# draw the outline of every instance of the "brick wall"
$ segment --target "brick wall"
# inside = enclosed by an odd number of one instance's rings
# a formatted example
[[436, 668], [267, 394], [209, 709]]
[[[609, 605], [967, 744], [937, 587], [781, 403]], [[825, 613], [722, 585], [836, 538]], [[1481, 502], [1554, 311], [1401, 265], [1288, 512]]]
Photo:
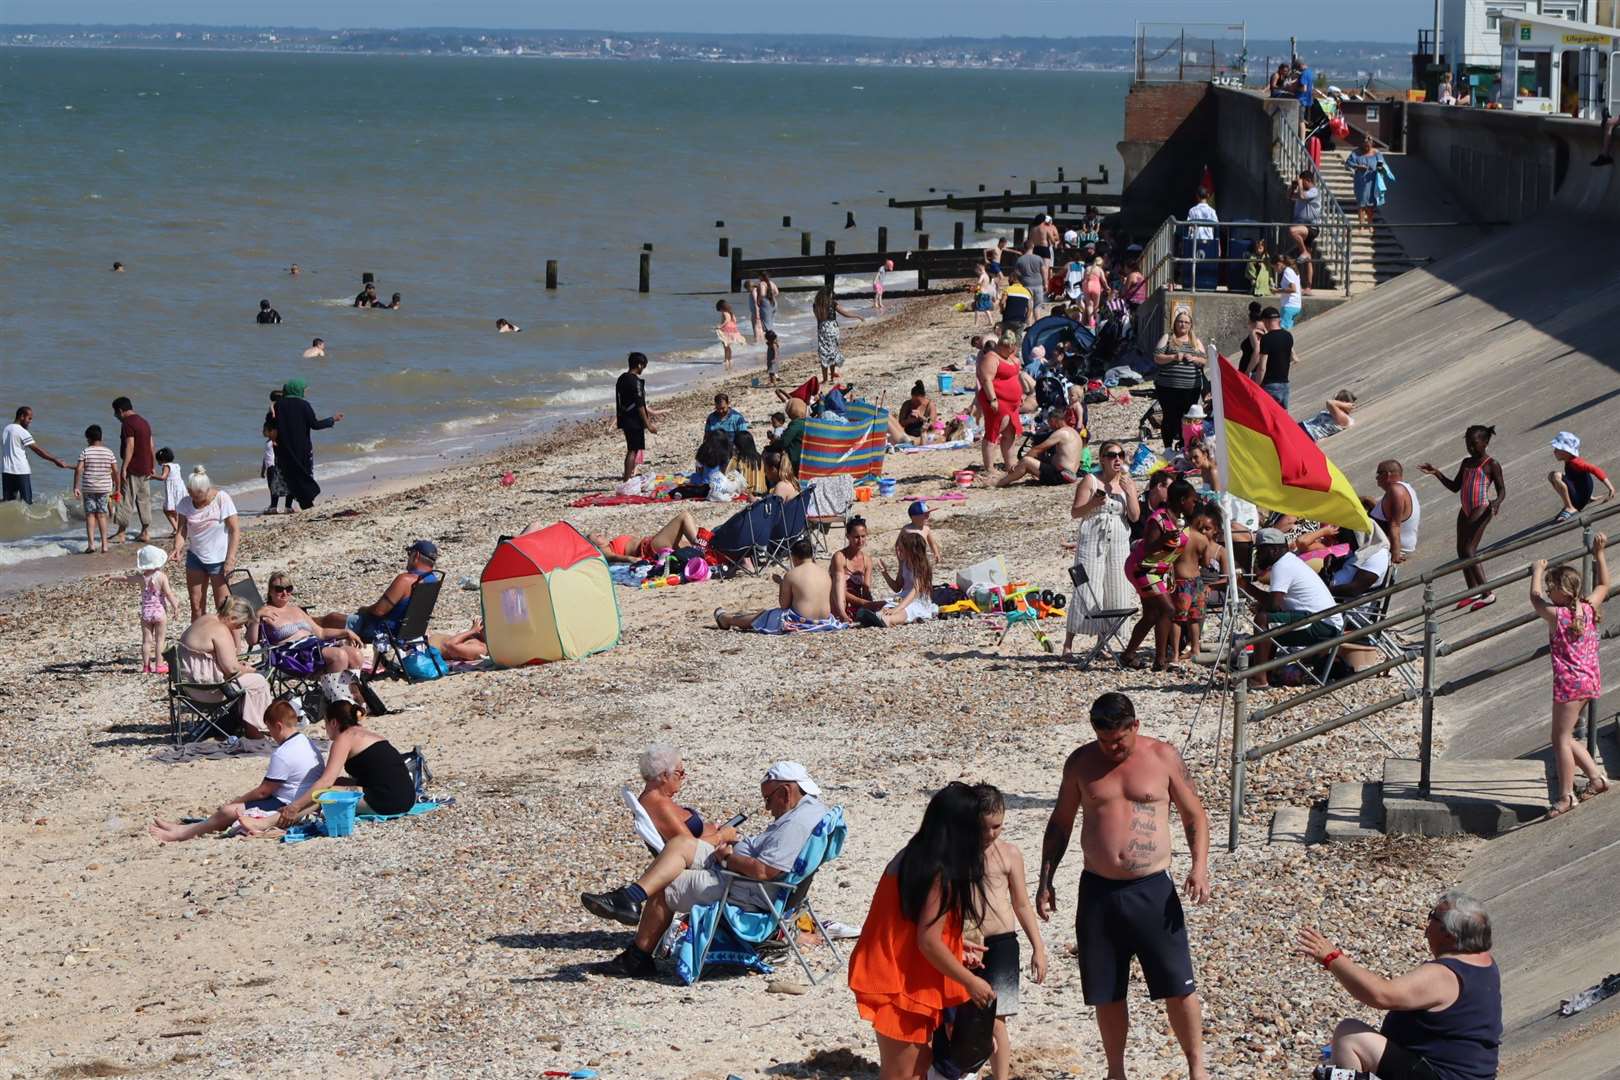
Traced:
[[1132, 87], [1127, 97], [1125, 107], [1124, 142], [1150, 142], [1168, 139], [1204, 99], [1211, 89], [1207, 83], [1138, 83]]

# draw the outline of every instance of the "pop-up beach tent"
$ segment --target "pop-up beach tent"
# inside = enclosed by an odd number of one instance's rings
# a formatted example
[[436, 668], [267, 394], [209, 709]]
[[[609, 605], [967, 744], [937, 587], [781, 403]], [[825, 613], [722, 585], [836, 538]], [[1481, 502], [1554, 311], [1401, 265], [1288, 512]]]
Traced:
[[579, 531], [565, 522], [501, 541], [480, 577], [486, 641], [490, 657], [500, 666], [511, 667], [564, 659], [577, 659], [614, 647], [620, 637], [620, 621], [614, 588], [605, 558]]

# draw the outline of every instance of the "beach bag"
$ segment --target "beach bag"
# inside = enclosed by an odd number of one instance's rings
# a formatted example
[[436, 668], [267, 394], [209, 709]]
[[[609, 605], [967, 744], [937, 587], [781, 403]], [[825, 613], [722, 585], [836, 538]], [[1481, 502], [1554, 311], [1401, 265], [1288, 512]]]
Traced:
[[407, 753], [400, 756], [413, 782], [416, 802], [429, 801], [428, 788], [434, 777], [418, 744]]
[[429, 646], [425, 648], [415, 650], [403, 657], [401, 665], [411, 680], [416, 682], [431, 681], [449, 673], [442, 655], [438, 649]]
[[274, 665], [288, 674], [305, 677], [313, 677], [321, 668], [321, 653], [324, 643], [319, 637], [306, 637], [280, 651]]

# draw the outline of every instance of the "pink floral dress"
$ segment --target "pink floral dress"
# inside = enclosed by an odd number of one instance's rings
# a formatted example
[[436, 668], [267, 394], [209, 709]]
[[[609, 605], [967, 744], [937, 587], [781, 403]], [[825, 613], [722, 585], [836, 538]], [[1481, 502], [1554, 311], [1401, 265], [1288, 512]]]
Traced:
[[1549, 643], [1554, 675], [1553, 690], [1554, 703], [1560, 703], [1596, 699], [1602, 695], [1598, 642], [1601, 635], [1590, 604], [1580, 601], [1583, 632], [1578, 638], [1573, 635], [1571, 610], [1564, 607], [1557, 608], [1555, 624], [1549, 629]]

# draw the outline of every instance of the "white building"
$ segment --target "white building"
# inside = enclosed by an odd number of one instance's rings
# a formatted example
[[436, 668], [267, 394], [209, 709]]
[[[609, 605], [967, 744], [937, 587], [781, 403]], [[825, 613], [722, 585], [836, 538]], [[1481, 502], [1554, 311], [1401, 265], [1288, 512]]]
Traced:
[[1497, 67], [1501, 61], [1500, 23], [1503, 16], [1530, 15], [1609, 25], [1620, 9], [1618, 0], [1443, 0], [1441, 19], [1442, 54], [1448, 69], [1455, 72], [1464, 66]]

